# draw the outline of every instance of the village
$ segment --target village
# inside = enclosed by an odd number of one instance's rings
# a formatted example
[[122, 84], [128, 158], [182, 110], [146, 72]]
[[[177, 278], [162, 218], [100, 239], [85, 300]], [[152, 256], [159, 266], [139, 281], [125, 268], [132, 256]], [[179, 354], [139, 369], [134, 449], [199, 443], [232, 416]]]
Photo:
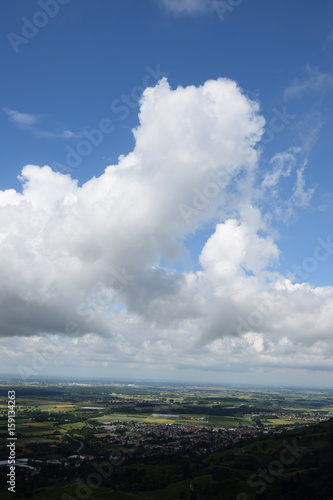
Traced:
[[[100, 438], [110, 451], [108, 458], [84, 453], [85, 446], [84, 442], [67, 434], [66, 437], [75, 444], [74, 448], [78, 447], [75, 453], [62, 457], [51, 456], [41, 459], [35, 459], [21, 458], [16, 461], [16, 467], [26, 470], [26, 477], [39, 474], [46, 468], [52, 468], [55, 476], [67, 469], [77, 468], [86, 463], [107, 459], [112, 464], [116, 466], [156, 456], [170, 456], [180, 453], [192, 453], [200, 457], [207, 456], [223, 448], [230, 447], [249, 440], [281, 433], [287, 430], [303, 427], [301, 424], [293, 424], [283, 427], [267, 426], [263, 427], [253, 426], [241, 426], [227, 429], [220, 427], [206, 427], [202, 425], [149, 424], [142, 422], [133, 423], [121, 421], [107, 423], [98, 427], [88, 424], [88, 428], [95, 432], [103, 429], [104, 435]], [[2, 461], [0, 466], [8, 466], [7, 461]], [[309, 424], [303, 424], [306, 428]]]

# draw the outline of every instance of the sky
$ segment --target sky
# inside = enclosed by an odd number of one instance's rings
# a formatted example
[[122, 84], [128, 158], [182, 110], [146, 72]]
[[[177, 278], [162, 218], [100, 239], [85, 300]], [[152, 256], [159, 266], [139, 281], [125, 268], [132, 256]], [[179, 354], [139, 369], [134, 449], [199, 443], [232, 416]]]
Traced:
[[0, 247], [0, 372], [27, 380], [50, 376], [216, 383], [333, 387], [333, 237], [332, 233], [333, 5], [331, 1], [246, 0], [97, 0], [20, 0], [0, 3], [1, 56]]

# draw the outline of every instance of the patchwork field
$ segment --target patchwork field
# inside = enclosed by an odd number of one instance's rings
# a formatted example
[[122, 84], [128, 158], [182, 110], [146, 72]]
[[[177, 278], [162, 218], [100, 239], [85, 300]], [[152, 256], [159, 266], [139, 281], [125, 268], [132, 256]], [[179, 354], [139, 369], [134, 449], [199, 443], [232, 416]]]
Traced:
[[[261, 444], [254, 443], [242, 448], [235, 448], [231, 453], [226, 450], [216, 458], [214, 463], [207, 462], [208, 474], [200, 456], [212, 435], [210, 428], [215, 427], [220, 428], [212, 442], [220, 435], [228, 442], [229, 431], [235, 436], [241, 435], [243, 429], [255, 429], [254, 433], [274, 427], [309, 425], [320, 419], [328, 419], [333, 406], [333, 391], [304, 391], [300, 390], [234, 387], [202, 387], [134, 385], [88, 385], [40, 384], [31, 385], [18, 384], [15, 388], [17, 399], [15, 423], [17, 457], [47, 461], [60, 460], [59, 465], [45, 465], [41, 475], [28, 479], [34, 488], [33, 495], [37, 500], [58, 499], [66, 492], [67, 498], [78, 498], [76, 476], [81, 468], [66, 468], [66, 481], [64, 477], [63, 461], [68, 457], [80, 453], [96, 457], [117, 454], [131, 456], [135, 440], [139, 440], [138, 449], [144, 450], [142, 443], [146, 440], [148, 464], [151, 445], [156, 447], [154, 453], [162, 453], [161, 457], [154, 455], [149, 466], [149, 476], [142, 462], [119, 469], [114, 473], [113, 479], [118, 485], [117, 489], [100, 487], [89, 492], [89, 498], [99, 500], [110, 498], [117, 500], [143, 499], [150, 500], [176, 500], [194, 497], [194, 490], [198, 498], [202, 498], [202, 492], [211, 489], [211, 498], [215, 498], [213, 492], [219, 490], [219, 480], [224, 477], [223, 492], [232, 493], [227, 480], [229, 470], [238, 465], [237, 473], [245, 476], [254, 464], [250, 453], [266, 458], [268, 453], [276, 453], [277, 441], [268, 439]], [[178, 433], [177, 429], [164, 441], [164, 431], [171, 426], [192, 425], [191, 435], [198, 434], [197, 455], [185, 456], [180, 453], [168, 462], [169, 453], [163, 457], [163, 451]], [[5, 460], [8, 454], [7, 443], [7, 392], [14, 387], [1, 385], [0, 390], [0, 460]], [[313, 449], [322, 452], [325, 448], [325, 440], [321, 437], [313, 440]], [[115, 426], [112, 432], [102, 429], [101, 424], [120, 422], [127, 424]], [[179, 428], [180, 442], [191, 443], [196, 441], [183, 439], [188, 430]], [[12, 498], [5, 489], [0, 490], [1, 500]], [[142, 429], [129, 426], [131, 422], [149, 424]], [[21, 484], [21, 496], [28, 495], [24, 480]], [[148, 489], [135, 493], [134, 488], [141, 488], [144, 483]], [[196, 475], [199, 461], [203, 471]], [[82, 464], [82, 473], [84, 478], [87, 465]], [[158, 433], [153, 431], [156, 424], [160, 425]], [[0, 475], [5, 471], [0, 466]], [[188, 477], [191, 467], [192, 478]]]

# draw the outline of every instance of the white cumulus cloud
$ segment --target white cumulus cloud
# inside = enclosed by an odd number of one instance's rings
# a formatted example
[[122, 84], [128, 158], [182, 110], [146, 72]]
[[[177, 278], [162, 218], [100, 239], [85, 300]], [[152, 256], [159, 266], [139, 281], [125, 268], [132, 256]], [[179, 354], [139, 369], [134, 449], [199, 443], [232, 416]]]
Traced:
[[[293, 283], [275, 271], [281, 254], [256, 203], [259, 154], [258, 147], [265, 123], [258, 103], [247, 98], [235, 82], [225, 79], [207, 81], [202, 86], [171, 89], [165, 78], [153, 88], [147, 88], [141, 98], [138, 127], [134, 130], [135, 148], [126, 156], [121, 156], [117, 164], [108, 166], [100, 177], [91, 179], [80, 187], [75, 180], [46, 166], [26, 165], [21, 172], [22, 193], [10, 190], [0, 192], [0, 332], [2, 337], [22, 336], [22, 344], [32, 349], [31, 338], [44, 338], [46, 334], [66, 337], [72, 347], [62, 353], [61, 360], [69, 360], [75, 351], [88, 362], [100, 364], [114, 361], [149, 365], [168, 359], [169, 365], [215, 369], [221, 360], [232, 369], [238, 369], [250, 348], [254, 362], [263, 366], [293, 358], [296, 350], [306, 353], [307, 364], [316, 363], [331, 344], [333, 291], [330, 287], [314, 288], [308, 284]], [[175, 271], [175, 263], [188, 262], [187, 238], [208, 224], [213, 229], [202, 249], [198, 268]], [[272, 171], [265, 176], [261, 196], [271, 196], [269, 189], [276, 189], [280, 178], [289, 175], [295, 164], [290, 153], [274, 158]], [[304, 188], [303, 170], [300, 169], [294, 195], [301, 206], [308, 203], [312, 193]]]

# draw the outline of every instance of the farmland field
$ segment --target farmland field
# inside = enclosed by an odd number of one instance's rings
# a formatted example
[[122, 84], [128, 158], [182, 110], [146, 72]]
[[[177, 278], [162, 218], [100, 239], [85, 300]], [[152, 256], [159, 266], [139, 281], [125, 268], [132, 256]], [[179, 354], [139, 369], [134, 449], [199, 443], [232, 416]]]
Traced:
[[[206, 471], [202, 461], [221, 446], [224, 464], [230, 468], [239, 463], [244, 465], [239, 469], [243, 475], [252, 462], [236, 447], [230, 455], [229, 447], [239, 440], [239, 435], [256, 436], [263, 432], [270, 433], [285, 427], [313, 426], [315, 422], [329, 419], [333, 410], [333, 392], [251, 387], [233, 387], [175, 386], [138, 384], [103, 384], [67, 385], [63, 382], [41, 384], [37, 383], [27, 385], [20, 383], [0, 386], [0, 460], [7, 461], [7, 392], [14, 389], [16, 393], [15, 424], [17, 458], [33, 461], [38, 459], [43, 466], [36, 476], [29, 479], [34, 490], [33, 499], [59, 499], [63, 493], [77, 499], [75, 475], [90, 469], [86, 461], [73, 467], [68, 456], [90, 456], [102, 461], [107, 457], [123, 457], [127, 465], [116, 470], [110, 483], [90, 492], [89, 499], [103, 499], [112, 498], [121, 500], [142, 498], [161, 500], [184, 498], [194, 488], [201, 491], [219, 484], [211, 477], [229, 473], [224, 469], [223, 474], [210, 465], [210, 474], [203, 473], [195, 478], [197, 463]], [[261, 444], [248, 444], [248, 454], [261, 452], [264, 458], [268, 452], [275, 452], [276, 441], [267, 440]], [[314, 450], [322, 450], [325, 445], [324, 439], [315, 439], [312, 446]], [[132, 489], [142, 483], [149, 485], [147, 492], [136, 494]], [[22, 495], [26, 494], [23, 472], [20, 486]], [[0, 488], [1, 498], [10, 498], [7, 491]], [[224, 492], [229, 491], [229, 485], [224, 483]], [[117, 489], [110, 489], [111, 484], [118, 484]], [[0, 466], [3, 481], [5, 468]], [[149, 462], [149, 476], [145, 473]]]

